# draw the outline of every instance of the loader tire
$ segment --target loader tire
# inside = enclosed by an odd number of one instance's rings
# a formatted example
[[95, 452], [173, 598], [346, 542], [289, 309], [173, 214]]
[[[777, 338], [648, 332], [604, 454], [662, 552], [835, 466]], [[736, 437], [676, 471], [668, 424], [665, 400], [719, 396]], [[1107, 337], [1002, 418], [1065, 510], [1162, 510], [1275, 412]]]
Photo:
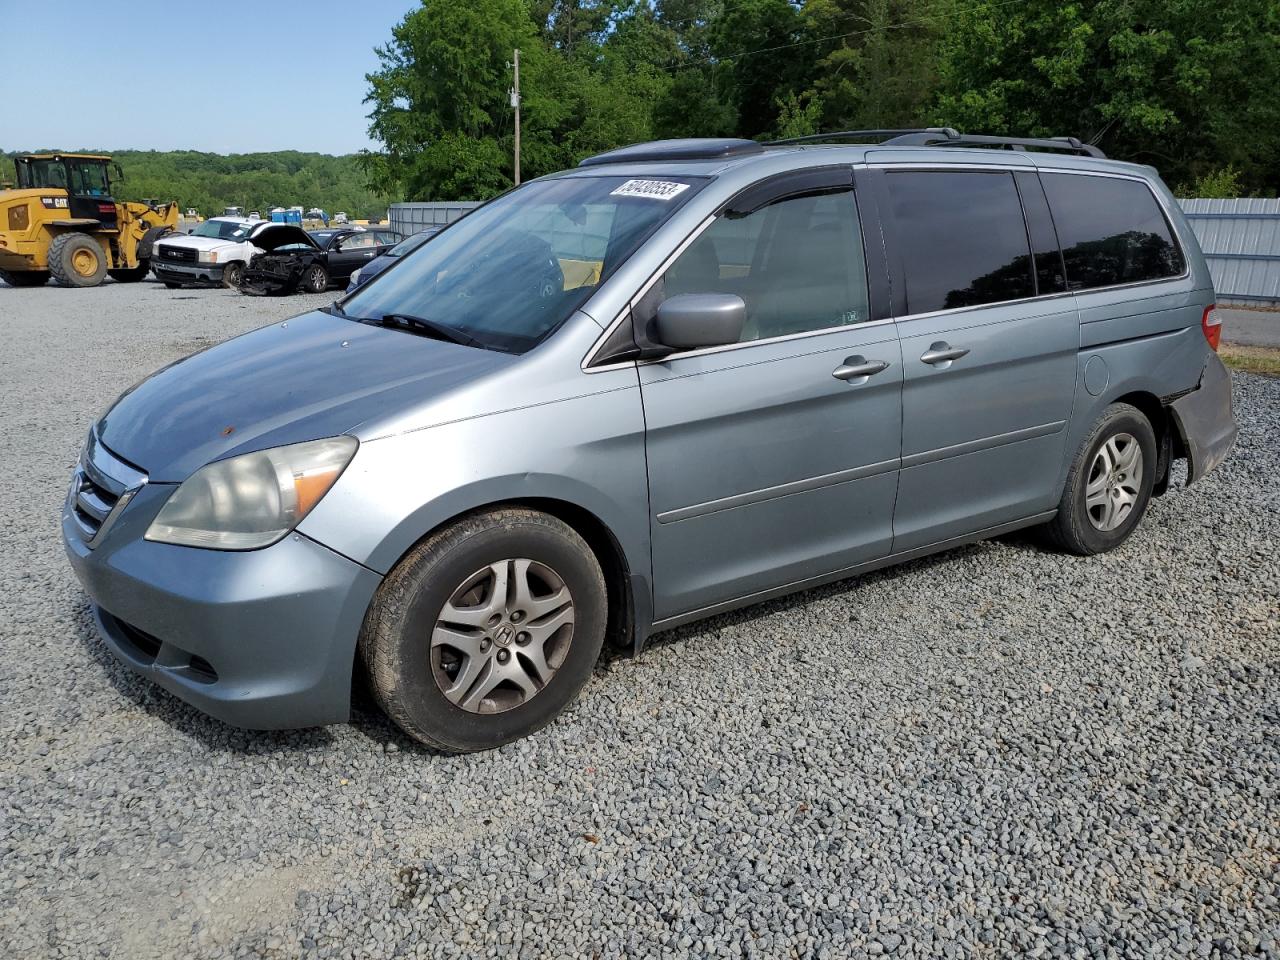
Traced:
[[48, 258], [50, 273], [60, 285], [68, 287], [90, 287], [99, 285], [107, 275], [107, 259], [101, 247], [91, 236], [80, 233], [66, 233], [56, 236], [50, 246]]
[[18, 272], [8, 271], [0, 271], [0, 279], [12, 287], [33, 287], [45, 285], [50, 276], [49, 271], [22, 271]]

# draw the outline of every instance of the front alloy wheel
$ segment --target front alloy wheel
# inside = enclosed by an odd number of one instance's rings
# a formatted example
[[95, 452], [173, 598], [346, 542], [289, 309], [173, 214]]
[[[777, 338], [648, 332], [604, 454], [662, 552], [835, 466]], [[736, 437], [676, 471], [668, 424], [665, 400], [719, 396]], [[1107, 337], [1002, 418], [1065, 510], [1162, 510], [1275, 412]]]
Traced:
[[432, 634], [432, 664], [435, 681], [449, 702], [473, 713], [497, 713], [527, 703], [549, 684], [566, 657], [573, 638], [574, 610], [572, 595], [562, 578], [547, 565], [527, 559], [510, 559], [491, 564], [467, 577], [444, 605]]

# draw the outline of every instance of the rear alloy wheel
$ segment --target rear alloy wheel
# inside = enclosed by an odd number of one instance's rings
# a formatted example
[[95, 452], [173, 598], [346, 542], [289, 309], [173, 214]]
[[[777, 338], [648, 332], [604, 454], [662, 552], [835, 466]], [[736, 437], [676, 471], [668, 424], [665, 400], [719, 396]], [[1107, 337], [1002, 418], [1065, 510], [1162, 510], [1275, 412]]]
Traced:
[[1055, 519], [1045, 526], [1050, 538], [1063, 549], [1082, 555], [1090, 555], [1111, 550], [1126, 540], [1144, 515], [1151, 498], [1157, 459], [1155, 435], [1150, 423], [1141, 411], [1128, 404], [1116, 403], [1105, 410], [1082, 445], [1071, 467]]
[[242, 263], [233, 261], [227, 264], [223, 272], [222, 279], [222, 283], [224, 287], [232, 289], [239, 289], [243, 281], [244, 266]]
[[329, 278], [327, 272], [323, 266], [317, 264], [308, 268], [303, 277], [303, 288], [310, 293], [322, 293], [327, 290]]
[[99, 285], [107, 274], [107, 261], [101, 246], [89, 235], [78, 233], [59, 234], [51, 243], [49, 251], [49, 268], [52, 275], [59, 284], [70, 287], [90, 287]]
[[34, 287], [46, 284], [50, 276], [49, 271], [0, 271], [0, 279], [12, 287]]
[[607, 617], [607, 595], [601, 568], [590, 548], [572, 528], [553, 516], [514, 506], [472, 515], [445, 527], [416, 546], [385, 579], [370, 608], [361, 634], [360, 650], [375, 697], [387, 715], [409, 735], [430, 746], [453, 753], [492, 749], [527, 735], [551, 721], [575, 699], [590, 675], [603, 643]]

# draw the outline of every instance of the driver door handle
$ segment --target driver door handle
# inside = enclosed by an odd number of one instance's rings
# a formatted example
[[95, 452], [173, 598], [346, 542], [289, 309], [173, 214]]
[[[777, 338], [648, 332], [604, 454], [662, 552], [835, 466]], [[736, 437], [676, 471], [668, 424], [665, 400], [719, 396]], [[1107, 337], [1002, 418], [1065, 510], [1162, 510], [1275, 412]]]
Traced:
[[970, 352], [968, 348], [960, 347], [953, 347], [945, 341], [940, 341], [932, 344], [926, 352], [919, 359], [926, 364], [946, 366], [952, 362], [965, 356]]
[[877, 360], [868, 360], [860, 355], [847, 357], [844, 362], [831, 373], [835, 379], [853, 383], [865, 382], [868, 378], [882, 372], [890, 366], [889, 362]]

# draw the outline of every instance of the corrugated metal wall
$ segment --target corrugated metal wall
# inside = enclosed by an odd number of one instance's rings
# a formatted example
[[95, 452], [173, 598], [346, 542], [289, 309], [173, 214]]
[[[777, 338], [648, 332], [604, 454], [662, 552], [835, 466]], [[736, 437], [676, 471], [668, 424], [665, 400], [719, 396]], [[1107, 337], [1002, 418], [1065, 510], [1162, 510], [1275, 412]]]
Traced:
[[1179, 202], [1197, 236], [1213, 277], [1218, 303], [1280, 305], [1280, 198], [1244, 198], [1240, 199], [1183, 199]]
[[479, 202], [456, 201], [458, 202], [416, 202], [394, 203], [389, 206], [389, 217], [391, 228], [407, 236], [418, 232], [428, 226], [453, 222], [475, 207], [480, 206]]

